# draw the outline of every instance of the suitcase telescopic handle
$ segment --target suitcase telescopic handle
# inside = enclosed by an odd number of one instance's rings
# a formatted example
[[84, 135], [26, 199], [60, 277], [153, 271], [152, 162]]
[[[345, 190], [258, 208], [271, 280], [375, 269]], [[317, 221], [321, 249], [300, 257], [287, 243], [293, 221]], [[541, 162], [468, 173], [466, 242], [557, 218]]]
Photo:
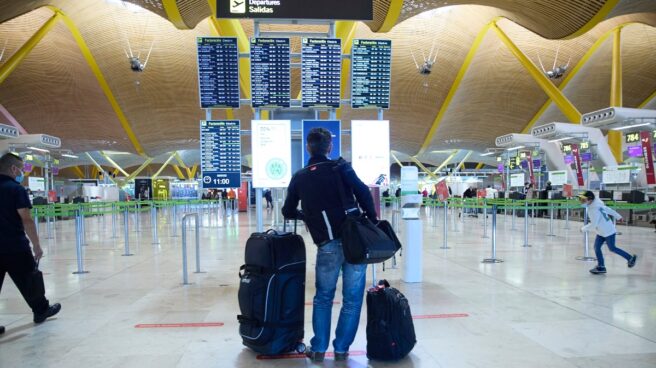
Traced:
[[[296, 219], [294, 219], [294, 231], [293, 231], [296, 235], [297, 231], [297, 224], [298, 220]], [[289, 219], [284, 219], [283, 224], [283, 232], [286, 232], [287, 220]]]

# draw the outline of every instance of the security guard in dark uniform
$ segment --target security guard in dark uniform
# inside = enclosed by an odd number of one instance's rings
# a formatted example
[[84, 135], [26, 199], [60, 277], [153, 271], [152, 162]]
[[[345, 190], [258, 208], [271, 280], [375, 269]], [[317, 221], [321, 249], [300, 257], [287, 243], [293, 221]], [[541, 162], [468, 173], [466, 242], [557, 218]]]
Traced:
[[[36, 267], [36, 263], [43, 255], [35, 225], [30, 213], [31, 204], [26, 191], [20, 184], [24, 178], [22, 159], [13, 153], [7, 153], [0, 158], [0, 291], [7, 272], [34, 313], [34, 323], [42, 323], [48, 318], [58, 313], [61, 308], [60, 304], [51, 305], [44, 295], [35, 295], [30, 286], [32, 274]], [[0, 325], [0, 334], [4, 333], [5, 327]], [[33, 246], [34, 256], [30, 247], [30, 239]]]

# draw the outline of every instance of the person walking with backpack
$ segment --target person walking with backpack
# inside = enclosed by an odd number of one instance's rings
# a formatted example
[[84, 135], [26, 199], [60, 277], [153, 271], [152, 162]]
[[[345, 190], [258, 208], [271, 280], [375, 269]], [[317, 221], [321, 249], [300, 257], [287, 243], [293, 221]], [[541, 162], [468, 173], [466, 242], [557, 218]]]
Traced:
[[604, 274], [607, 272], [601, 247], [606, 243], [610, 251], [619, 255], [627, 260], [627, 264], [629, 268], [635, 267], [637, 255], [631, 255], [625, 251], [615, 246], [616, 234], [616, 228], [611, 216], [617, 220], [621, 220], [622, 216], [612, 209], [608, 207], [589, 190], [578, 196], [582, 206], [588, 210], [588, 214], [589, 222], [581, 228], [582, 232], [594, 231], [598, 234], [595, 239], [594, 248], [598, 265], [589, 271], [593, 274]]
[[[341, 272], [343, 284], [342, 291], [343, 296], [342, 305], [333, 343], [336, 361], [344, 361], [348, 359], [348, 352], [357, 332], [365, 290], [366, 264], [350, 264], [346, 262], [342, 246], [340, 227], [346, 218], [345, 208], [353, 209], [356, 214], [362, 209], [367, 217], [376, 224], [377, 216], [372, 197], [367, 186], [359, 179], [350, 164], [341, 158], [335, 161], [330, 160], [326, 157], [332, 148], [331, 132], [323, 128], [313, 128], [308, 134], [306, 148], [311, 156], [308, 165], [293, 176], [287, 190], [287, 196], [281, 212], [285, 218], [303, 220], [308, 228], [314, 243], [318, 246], [316, 264], [316, 293], [313, 300], [313, 313], [312, 322], [314, 334], [305, 355], [314, 362], [323, 362], [330, 341], [332, 308], [338, 279]], [[346, 206], [342, 201], [339, 185], [344, 189]], [[301, 212], [297, 209], [300, 200]]]

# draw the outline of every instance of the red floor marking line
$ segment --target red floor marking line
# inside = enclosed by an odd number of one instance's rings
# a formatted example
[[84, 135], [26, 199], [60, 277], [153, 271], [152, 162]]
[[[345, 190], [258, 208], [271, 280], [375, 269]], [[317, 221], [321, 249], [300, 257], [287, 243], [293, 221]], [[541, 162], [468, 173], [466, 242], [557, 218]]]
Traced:
[[[306, 358], [305, 354], [283, 354], [281, 355], [257, 355], [256, 359], [261, 360], [270, 360], [291, 359], [302, 359]], [[349, 354], [350, 357], [357, 356], [362, 356], [366, 355], [366, 351], [350, 351]], [[327, 352], [325, 355], [326, 358], [330, 358], [334, 357], [334, 352]]]
[[[313, 304], [313, 302], [309, 301], [311, 302], [306, 302], [305, 305], [308, 306], [312, 306]], [[333, 305], [338, 305], [342, 303], [338, 301], [333, 301]]]
[[218, 322], [212, 322], [208, 323], [176, 323], [154, 324], [138, 324], [133, 327], [137, 328], [184, 328], [207, 327], [220, 327], [224, 326], [224, 323]]
[[445, 314], [425, 315], [417, 315], [413, 316], [413, 319], [441, 319], [454, 318], [458, 318], [469, 317], [469, 315], [464, 313], [459, 313], [461, 314]]

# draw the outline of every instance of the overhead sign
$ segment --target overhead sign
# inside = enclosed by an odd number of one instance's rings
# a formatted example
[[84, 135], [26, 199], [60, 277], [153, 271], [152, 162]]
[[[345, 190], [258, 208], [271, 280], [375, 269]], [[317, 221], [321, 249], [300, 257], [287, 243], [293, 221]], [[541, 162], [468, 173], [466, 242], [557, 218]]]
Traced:
[[[332, 140], [332, 149], [327, 156], [332, 160], [338, 159], [341, 155], [341, 121], [337, 120], [302, 120], [302, 132], [303, 142], [305, 142], [309, 131], [314, 128], [324, 128], [330, 131]], [[303, 144], [302, 154], [303, 166], [307, 166], [310, 156], [305, 148], [305, 144]]]
[[619, 165], [621, 166], [603, 167], [603, 176], [602, 176], [604, 184], [622, 184], [629, 183], [631, 174], [630, 165]]
[[581, 158], [579, 152], [579, 148], [577, 144], [573, 144], [571, 145], [572, 149], [571, 149], [574, 159], [574, 160], [577, 176], [577, 182], [579, 186], [583, 186], [585, 184], [583, 175], [582, 164]]
[[549, 171], [548, 174], [549, 181], [550, 181], [552, 185], [556, 186], [560, 186], [566, 184], [568, 175], [567, 176], [567, 171], [563, 170], [559, 170], [561, 171]]
[[373, 0], [312, 0], [310, 6], [307, 0], [216, 0], [217, 18], [255, 18], [284, 19], [315, 19], [338, 20], [373, 20]]
[[233, 188], [240, 187], [241, 183], [241, 155], [240, 124], [240, 120], [218, 120], [214, 121], [200, 121], [201, 186], [206, 189], [211, 188]]
[[341, 70], [341, 39], [311, 38], [302, 38], [302, 59], [301, 76], [302, 106], [307, 108], [316, 107], [323, 107], [340, 108], [340, 94]]
[[390, 104], [391, 60], [391, 40], [377, 40], [355, 39], [352, 46], [351, 75], [351, 104], [352, 108], [389, 108]]
[[253, 187], [258, 188], [282, 188], [287, 187], [291, 179], [291, 120], [254, 120], [251, 122], [252, 136], [252, 141]]
[[290, 49], [290, 40], [287, 38], [252, 38], [250, 47], [251, 63], [250, 67], [251, 75], [251, 103], [253, 108], [289, 108], [291, 96]]
[[517, 173], [515, 174], [511, 174], [510, 177], [510, 186], [513, 187], [523, 187], [525, 182], [525, 174], [523, 173]]
[[640, 134], [639, 132], [635, 132], [633, 133], [627, 133], [625, 136], [625, 142], [627, 143], [631, 143], [640, 142]]
[[384, 176], [383, 181], [389, 181], [390, 173], [390, 151], [389, 128], [389, 121], [385, 120], [353, 120], [351, 123], [351, 147], [352, 165], [359, 178], [367, 185], [373, 185], [380, 181], [381, 177]]
[[240, 104], [239, 73], [239, 55], [236, 38], [220, 37], [197, 37], [198, 71], [198, 77], [200, 100], [200, 104], [201, 108], [239, 108]]

